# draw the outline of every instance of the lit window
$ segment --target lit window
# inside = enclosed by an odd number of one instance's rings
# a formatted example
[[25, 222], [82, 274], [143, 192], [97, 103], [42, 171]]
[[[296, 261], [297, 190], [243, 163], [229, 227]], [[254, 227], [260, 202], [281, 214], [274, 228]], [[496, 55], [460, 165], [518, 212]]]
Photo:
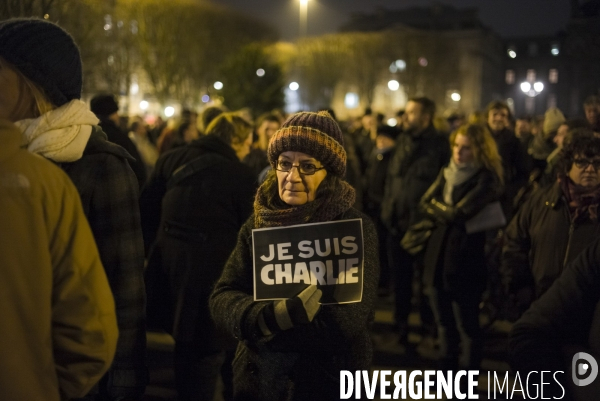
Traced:
[[529, 82], [534, 82], [536, 79], [536, 73], [534, 69], [528, 69], [527, 71], [526, 80]]
[[556, 69], [550, 69], [549, 72], [549, 78], [548, 78], [550, 83], [557, 83], [558, 81], [558, 70]]
[[509, 70], [511, 69], [507, 70], [506, 69], [505, 80], [506, 84], [514, 84], [515, 80], [515, 74], [514, 70]]

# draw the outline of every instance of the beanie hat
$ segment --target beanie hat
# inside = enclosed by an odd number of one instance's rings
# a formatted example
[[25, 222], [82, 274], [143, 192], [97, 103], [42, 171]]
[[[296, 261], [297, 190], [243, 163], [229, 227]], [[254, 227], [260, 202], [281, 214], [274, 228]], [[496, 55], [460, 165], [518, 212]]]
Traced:
[[565, 116], [563, 114], [559, 109], [555, 108], [551, 108], [546, 111], [544, 116], [543, 131], [545, 135], [549, 135], [554, 132], [557, 131], [560, 126], [561, 125], [566, 122]]
[[15, 18], [0, 22], [0, 56], [16, 68], [19, 72], [43, 89], [45, 94], [52, 103], [58, 107], [63, 105], [74, 99], [80, 99], [82, 88], [82, 65], [79, 50], [72, 37], [56, 24], [40, 19]]
[[113, 95], [103, 94], [105, 95], [97, 95], [92, 98], [90, 102], [90, 107], [91, 111], [99, 117], [107, 117], [119, 110], [118, 104]]
[[317, 113], [311, 112], [302, 112], [292, 115], [283, 123], [281, 128], [273, 135], [269, 143], [268, 152], [269, 163], [274, 167], [277, 159], [281, 153], [288, 151], [295, 151], [304, 153], [313, 157], [322, 163], [328, 172], [343, 178], [346, 170], [346, 152], [343, 146], [343, 134], [338, 124], [327, 111], [321, 111]]

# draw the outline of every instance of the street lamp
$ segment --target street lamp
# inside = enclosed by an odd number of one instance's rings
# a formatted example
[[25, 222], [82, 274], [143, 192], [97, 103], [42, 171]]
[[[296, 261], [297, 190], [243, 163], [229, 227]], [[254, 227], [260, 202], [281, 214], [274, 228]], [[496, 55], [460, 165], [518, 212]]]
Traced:
[[310, 0], [300, 0], [300, 37], [302, 38], [306, 36], [307, 32], [307, 11], [308, 1]]
[[520, 88], [523, 93], [530, 97], [534, 97], [540, 94], [544, 89], [544, 84], [541, 82], [535, 82], [533, 85], [529, 82], [523, 82], [520, 84]]

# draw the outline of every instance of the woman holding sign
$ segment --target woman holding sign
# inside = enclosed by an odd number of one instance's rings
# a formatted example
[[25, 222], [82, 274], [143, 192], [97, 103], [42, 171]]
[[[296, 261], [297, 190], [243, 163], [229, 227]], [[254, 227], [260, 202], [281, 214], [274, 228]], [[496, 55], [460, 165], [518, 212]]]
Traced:
[[[442, 364], [442, 369], [456, 369], [460, 363], [462, 369], [478, 369], [481, 359], [482, 339], [479, 323], [479, 303], [486, 284], [486, 265], [484, 256], [485, 234], [484, 224], [493, 223], [494, 205], [501, 213], [500, 204], [493, 204], [499, 198], [502, 188], [502, 165], [495, 142], [489, 131], [479, 125], [464, 125], [451, 135], [450, 140], [452, 155], [449, 164], [441, 170], [436, 180], [421, 199], [421, 207], [436, 226], [432, 233], [426, 248], [424, 263], [425, 268], [424, 277], [425, 284], [431, 289], [430, 298], [438, 326]], [[482, 215], [477, 215], [485, 208], [492, 209], [492, 216], [485, 217], [479, 228], [471, 228]], [[459, 361], [459, 342], [463, 352]]]
[[[352, 208], [355, 200], [355, 190], [343, 180], [346, 168], [346, 153], [343, 147], [343, 135], [337, 123], [327, 112], [312, 113], [305, 112], [292, 115], [273, 136], [268, 146], [268, 157], [273, 169], [259, 189], [254, 204], [254, 213], [240, 231], [238, 242], [210, 299], [211, 311], [215, 320], [240, 341], [233, 364], [235, 400], [328, 400], [339, 399], [340, 383], [340, 370], [367, 370], [370, 366], [373, 351], [368, 328], [372, 322], [379, 274], [377, 240], [374, 225], [366, 216]], [[307, 263], [295, 263], [293, 283], [304, 283], [301, 290], [290, 298], [272, 301], [256, 301], [254, 263], [253, 230], [313, 224], [362, 218], [363, 244], [362, 275], [336, 271], [336, 284], [358, 280], [362, 286], [362, 296], [359, 302], [321, 305], [321, 298], [331, 282], [332, 274], [317, 276], [311, 261], [310, 274], [301, 268]], [[273, 258], [288, 259], [298, 255], [298, 250], [280, 243], [271, 255], [260, 253], [267, 262]], [[342, 238], [336, 249], [334, 238], [325, 252], [333, 254], [354, 251], [355, 242]], [[261, 277], [274, 283], [278, 280], [274, 272], [268, 271]], [[301, 255], [309, 256], [312, 249], [305, 240]], [[308, 281], [302, 281], [302, 272], [309, 276]]]

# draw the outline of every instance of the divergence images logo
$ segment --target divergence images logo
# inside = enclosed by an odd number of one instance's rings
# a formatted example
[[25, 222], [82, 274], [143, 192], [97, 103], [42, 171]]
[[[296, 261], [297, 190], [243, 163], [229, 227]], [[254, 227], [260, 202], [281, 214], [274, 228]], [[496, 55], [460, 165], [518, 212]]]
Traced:
[[572, 363], [572, 378], [575, 385], [580, 386], [586, 386], [592, 383], [598, 375], [598, 363], [592, 356], [584, 352], [578, 352], [573, 356]]

